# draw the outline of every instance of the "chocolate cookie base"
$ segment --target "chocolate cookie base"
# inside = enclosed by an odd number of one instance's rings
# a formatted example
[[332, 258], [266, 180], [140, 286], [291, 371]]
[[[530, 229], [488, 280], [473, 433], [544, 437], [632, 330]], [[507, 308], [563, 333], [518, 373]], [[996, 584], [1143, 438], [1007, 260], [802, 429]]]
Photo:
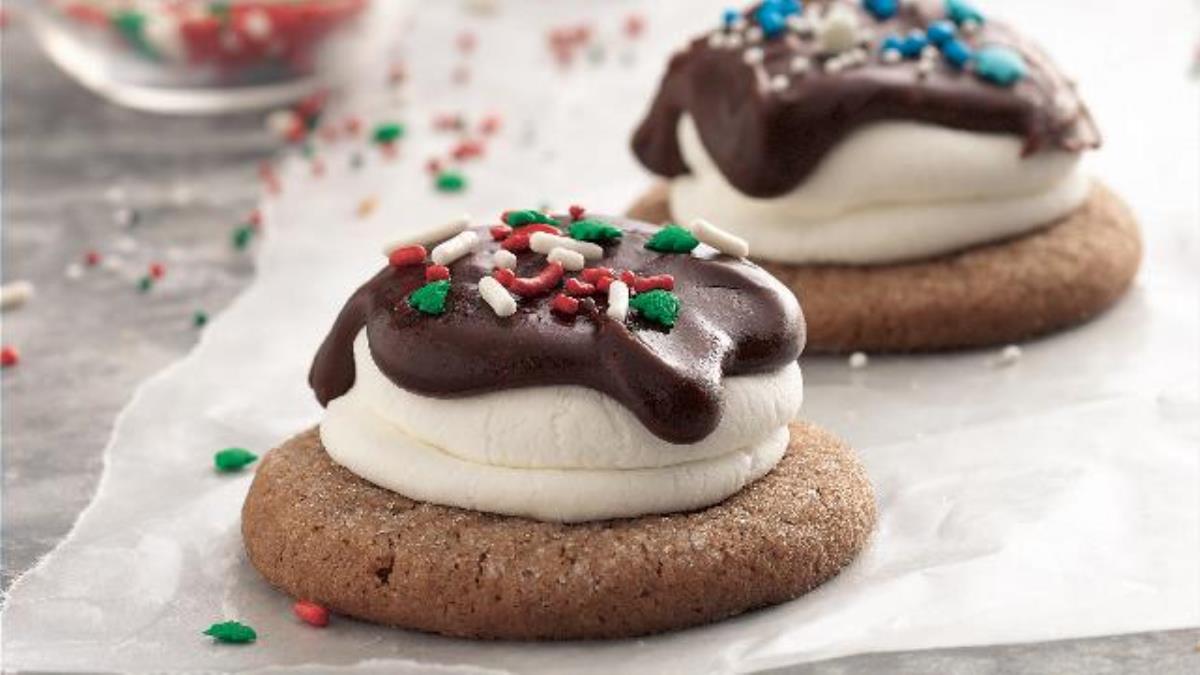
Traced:
[[[756, 260], [798, 294], [808, 323], [807, 353], [892, 352], [933, 351], [1000, 345], [1022, 341], [1086, 322], [1107, 309], [1126, 292], [1139, 268], [1142, 248], [1138, 224], [1124, 203], [1104, 186], [1096, 182], [1087, 201], [1072, 214], [1045, 229], [1013, 239], [972, 248], [926, 261], [873, 266], [827, 265], [794, 265]], [[658, 185], [636, 202], [628, 215], [655, 223], [671, 220], [665, 183]]]
[[861, 466], [847, 445], [814, 426], [795, 424], [788, 453], [771, 473], [722, 503], [697, 512], [578, 524], [559, 524], [475, 512], [414, 501], [364, 481], [330, 460], [315, 429], [296, 436], [268, 454], [260, 466], [243, 508], [242, 532], [249, 559], [267, 580], [289, 595], [318, 602], [335, 612], [385, 624], [453, 636], [490, 639], [552, 640], [631, 637], [699, 625], [798, 597], [837, 574], [865, 546], [876, 517], [873, 491]]

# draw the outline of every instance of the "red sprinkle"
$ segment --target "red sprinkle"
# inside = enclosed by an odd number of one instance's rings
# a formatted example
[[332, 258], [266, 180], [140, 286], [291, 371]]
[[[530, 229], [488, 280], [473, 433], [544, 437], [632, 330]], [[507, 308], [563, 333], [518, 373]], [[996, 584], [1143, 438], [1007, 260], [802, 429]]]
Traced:
[[674, 279], [672, 275], [665, 274], [646, 277], [637, 277], [632, 286], [635, 292], [640, 293], [655, 289], [668, 290], [674, 290]]
[[514, 234], [521, 235], [531, 235], [536, 232], [543, 232], [561, 236], [562, 232], [559, 228], [543, 223], [535, 223], [523, 226], [514, 230]]
[[510, 288], [517, 279], [513, 270], [505, 268], [497, 268], [493, 270], [492, 276], [505, 288]]
[[566, 315], [573, 316], [578, 312], [579, 304], [579, 300], [560, 293], [552, 299], [551, 306], [553, 311]]
[[484, 152], [484, 148], [482, 144], [476, 141], [467, 140], [460, 143], [452, 152], [454, 159], [461, 161], [481, 157]]
[[513, 230], [510, 226], [501, 224], [491, 227], [489, 231], [494, 241], [502, 241], [512, 234]]
[[101, 261], [101, 257], [100, 253], [94, 250], [90, 250], [85, 254], [84, 261], [87, 266], [92, 267], [98, 265]]
[[596, 287], [592, 284], [587, 283], [575, 278], [568, 278], [565, 283], [565, 292], [571, 296], [588, 296], [593, 295], [596, 291]]
[[441, 173], [443, 167], [441, 161], [436, 158], [430, 158], [426, 164], [426, 170], [429, 174], [436, 175]]
[[632, 270], [626, 270], [621, 273], [620, 278], [629, 288], [634, 289], [638, 277]]
[[502, 124], [501, 116], [492, 113], [483, 119], [480, 126], [480, 131], [486, 135], [491, 135], [499, 131]]
[[362, 122], [360, 118], [353, 116], [345, 118], [343, 125], [346, 132], [351, 135], [356, 135], [362, 130]]
[[17, 365], [20, 359], [19, 354], [16, 348], [10, 345], [5, 345], [0, 348], [0, 367], [11, 367]]
[[398, 154], [398, 145], [394, 142], [388, 142], [380, 144], [380, 150], [385, 159], [394, 159]]
[[262, 221], [261, 213], [259, 209], [252, 210], [247, 219], [250, 225], [257, 227], [261, 225]]
[[388, 255], [389, 264], [395, 267], [401, 267], [415, 265], [423, 263], [427, 255], [426, 249], [420, 245], [411, 245], [397, 248]]
[[560, 262], [549, 262], [534, 278], [515, 278], [509, 288], [512, 292], [523, 297], [534, 297], [545, 294], [557, 286], [563, 277], [564, 269]]
[[631, 14], [625, 19], [624, 26], [624, 31], [629, 38], [638, 38], [644, 32], [645, 24], [645, 20], [640, 14]]
[[265, 186], [269, 193], [278, 194], [281, 190], [281, 184], [272, 164], [265, 160], [259, 163], [258, 171], [260, 180]]
[[149, 267], [149, 276], [155, 280], [162, 279], [166, 273], [166, 267], [161, 263], [152, 263]]
[[586, 281], [595, 285], [601, 279], [607, 277], [611, 279], [615, 274], [612, 269], [601, 267], [590, 267], [580, 271], [580, 276]]
[[435, 281], [445, 280], [450, 278], [450, 272], [449, 268], [443, 265], [429, 265], [425, 271], [425, 279], [430, 282]]
[[530, 240], [533, 234], [537, 232], [545, 232], [550, 234], [561, 235], [561, 231], [549, 225], [539, 223], [535, 223], [517, 228], [502, 242], [501, 247], [515, 253], [529, 250], [530, 246]]
[[585, 208], [579, 205], [571, 205], [569, 208], [569, 214], [572, 220], [580, 220], [584, 215], [586, 211]]
[[329, 611], [324, 607], [313, 602], [301, 600], [296, 602], [293, 606], [293, 613], [302, 621], [312, 626], [322, 628], [328, 625], [329, 621]]
[[602, 276], [594, 283], [598, 292], [607, 293], [612, 283], [615, 279], [610, 276]]
[[476, 37], [473, 32], [464, 31], [457, 37], [457, 46], [460, 51], [464, 53], [469, 53], [473, 51], [477, 43]]

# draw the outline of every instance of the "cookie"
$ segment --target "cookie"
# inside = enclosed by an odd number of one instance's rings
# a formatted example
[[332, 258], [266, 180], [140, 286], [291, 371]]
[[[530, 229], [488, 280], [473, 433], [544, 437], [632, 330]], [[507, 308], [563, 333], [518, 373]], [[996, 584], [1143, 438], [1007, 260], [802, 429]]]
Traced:
[[493, 639], [553, 640], [631, 637], [694, 626], [796, 598], [839, 573], [866, 544], [875, 519], [873, 493], [862, 467], [844, 443], [812, 425], [794, 424], [787, 454], [770, 473], [719, 504], [694, 512], [568, 525], [495, 515], [415, 501], [369, 483], [330, 460], [315, 429], [296, 436], [268, 454], [258, 469], [243, 510], [243, 536], [250, 561], [269, 582], [291, 596], [314, 601], [336, 612], [370, 621], [450, 636]]
[[[1084, 205], [1052, 226], [1023, 236], [917, 262], [866, 266], [834, 265], [795, 265], [758, 261], [794, 291], [802, 303], [808, 323], [808, 353], [933, 351], [999, 345], [1023, 341], [1089, 321], [1115, 303], [1131, 285], [1140, 265], [1142, 246], [1138, 223], [1122, 200], [1104, 185], [1095, 182]], [[653, 222], [671, 221], [665, 184], [659, 184], [636, 202], [628, 214], [632, 217]]]

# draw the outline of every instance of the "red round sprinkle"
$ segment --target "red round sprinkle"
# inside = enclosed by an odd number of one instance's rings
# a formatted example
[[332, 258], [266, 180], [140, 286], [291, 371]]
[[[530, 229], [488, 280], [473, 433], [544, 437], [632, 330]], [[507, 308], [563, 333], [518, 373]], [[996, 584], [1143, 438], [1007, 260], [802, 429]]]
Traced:
[[299, 619], [308, 624], [315, 627], [324, 627], [328, 625], [329, 621], [329, 611], [324, 607], [313, 602], [301, 600], [296, 602], [293, 606], [293, 612]]
[[10, 345], [5, 345], [0, 348], [0, 367], [11, 367], [17, 365], [20, 359], [19, 354], [16, 348]]
[[636, 293], [642, 293], [653, 289], [670, 290], [674, 290], [674, 279], [672, 275], [665, 274], [646, 277], [637, 277], [632, 286]]
[[480, 126], [480, 131], [486, 135], [491, 135], [497, 132], [501, 128], [502, 121], [499, 115], [495, 114], [491, 114], [483, 119]]
[[426, 249], [420, 245], [411, 245], [397, 248], [388, 255], [389, 264], [395, 267], [402, 267], [420, 264], [424, 262], [427, 254]]
[[560, 293], [552, 299], [551, 306], [553, 311], [566, 315], [573, 316], [578, 312], [579, 304], [579, 300]]
[[100, 253], [94, 250], [90, 250], [85, 254], [84, 261], [87, 266], [92, 267], [98, 265], [101, 261], [101, 257]]
[[587, 283], [575, 278], [568, 278], [565, 283], [565, 291], [568, 295], [575, 296], [590, 296], [596, 292], [596, 287], [592, 284]]
[[615, 274], [612, 269], [601, 267], [590, 267], [580, 271], [580, 276], [586, 281], [593, 284], [597, 283], [601, 279], [607, 277], [611, 279]]
[[430, 158], [426, 164], [426, 171], [433, 175], [441, 174], [443, 166], [440, 160], [436, 158]]
[[426, 281], [436, 281], [445, 280], [450, 278], [450, 272], [449, 268], [443, 265], [429, 265], [425, 271], [425, 277]]
[[492, 276], [505, 288], [510, 288], [516, 279], [515, 273], [511, 269], [503, 268], [497, 268], [493, 270]]
[[382, 155], [387, 159], [394, 159], [398, 154], [398, 145], [394, 142], [387, 142], [380, 144], [380, 150]]
[[514, 293], [523, 297], [533, 297], [545, 294], [557, 286], [564, 274], [564, 268], [560, 262], [550, 262], [533, 278], [515, 278], [511, 285], [510, 290]]
[[629, 38], [637, 38], [643, 33], [645, 26], [645, 20], [640, 14], [631, 14], [625, 19], [624, 26], [624, 31]]
[[513, 231], [511, 227], [506, 225], [497, 225], [490, 228], [489, 231], [494, 241], [502, 241], [512, 234]]
[[157, 280], [163, 278], [166, 273], [166, 269], [164, 265], [156, 262], [151, 264], [148, 271], [150, 277]]
[[571, 205], [569, 208], [569, 214], [572, 220], [580, 220], [584, 215], [586, 211], [585, 208], [579, 205]]

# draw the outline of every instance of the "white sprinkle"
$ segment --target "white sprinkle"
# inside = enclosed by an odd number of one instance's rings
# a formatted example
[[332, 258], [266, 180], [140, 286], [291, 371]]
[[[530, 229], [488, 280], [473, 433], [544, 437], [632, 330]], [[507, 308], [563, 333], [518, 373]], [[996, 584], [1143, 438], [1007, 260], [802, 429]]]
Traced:
[[433, 263], [439, 265], [448, 265], [470, 253], [475, 247], [478, 241], [478, 237], [474, 231], [464, 231], [438, 245], [431, 251], [430, 258]]
[[762, 41], [764, 36], [762, 28], [757, 26], [752, 26], [745, 31], [745, 37], [748, 43], [757, 43]]
[[544, 232], [535, 232], [530, 239], [530, 247], [533, 251], [547, 255], [555, 248], [559, 247], [580, 253], [587, 260], [598, 260], [603, 258], [604, 252], [603, 248], [596, 244], [572, 239]]
[[927, 45], [922, 50], [920, 55], [921, 59], [928, 60], [936, 60], [940, 53], [938, 47], [931, 45]]
[[617, 322], [624, 323], [628, 315], [629, 292], [628, 286], [620, 280], [611, 282], [608, 292], [608, 302], [606, 313], [608, 317]]
[[838, 4], [833, 6], [817, 28], [818, 37], [822, 48], [827, 52], [840, 53], [855, 47], [858, 43], [859, 19], [856, 10], [845, 4]]
[[994, 363], [995, 366], [1004, 367], [1011, 366], [1017, 363], [1022, 357], [1023, 353], [1021, 348], [1016, 345], [1007, 345], [1000, 353], [998, 358]]
[[790, 79], [785, 75], [780, 74], [773, 76], [770, 82], [770, 86], [773, 91], [780, 92], [786, 90], [790, 83]]
[[791, 60], [790, 67], [791, 72], [798, 75], [805, 75], [811, 70], [811, 61], [809, 58], [802, 56], [796, 56]]
[[709, 47], [716, 49], [724, 48], [725, 42], [725, 36], [723, 32], [718, 31], [711, 34], [708, 40]]
[[410, 236], [391, 242], [383, 247], [384, 256], [389, 255], [396, 249], [401, 247], [415, 244], [426, 245], [445, 241], [465, 231], [470, 223], [470, 215], [465, 215], [450, 222]]
[[561, 247], [554, 247], [548, 254], [546, 259], [550, 262], [560, 262], [566, 271], [581, 271], [585, 266], [585, 260], [583, 255], [579, 252]]
[[849, 356], [848, 363], [849, 367], [856, 370], [865, 368], [869, 363], [869, 359], [868, 355], [862, 352], [855, 352]]
[[480, 295], [498, 317], [504, 318], [511, 316], [516, 312], [517, 305], [514, 299], [498, 280], [486, 275], [477, 283]]
[[71, 263], [65, 268], [64, 273], [67, 279], [72, 280], [79, 280], [84, 274], [84, 270], [81, 264], [75, 263]]
[[31, 282], [24, 280], [20, 280], [3, 285], [0, 289], [0, 310], [5, 310], [14, 309], [24, 305], [31, 299], [34, 293], [34, 287]]
[[855, 65], [861, 65], [867, 63], [869, 55], [866, 49], [860, 47], [850, 52], [852, 63]]
[[692, 222], [691, 230], [698, 240], [716, 249], [724, 254], [735, 257], [746, 257], [750, 254], [748, 242], [702, 219], [698, 219]]
[[813, 29], [813, 25], [811, 21], [805, 17], [797, 14], [792, 14], [786, 19], [786, 23], [791, 30], [802, 35], [808, 35], [812, 33]]
[[753, 47], [746, 49], [743, 55], [743, 60], [750, 65], [755, 65], [763, 62], [764, 56], [763, 48], [758, 47]]
[[268, 114], [265, 121], [265, 126], [268, 132], [279, 138], [285, 138], [296, 125], [298, 121], [298, 115], [290, 109], [279, 109]]
[[255, 9], [245, 13], [242, 22], [242, 30], [248, 35], [256, 40], [264, 40], [271, 35], [273, 28], [271, 19], [264, 11]]
[[498, 249], [493, 255], [493, 264], [495, 268], [502, 269], [515, 269], [517, 261], [516, 255], [505, 249]]
[[725, 47], [732, 49], [736, 49], [741, 47], [743, 43], [742, 35], [735, 33], [728, 35], [725, 42]]
[[824, 71], [833, 74], [841, 72], [845, 67], [844, 63], [840, 57], [835, 56], [835, 57], [828, 59], [824, 64]]
[[883, 51], [882, 57], [883, 62], [889, 64], [895, 64], [900, 62], [903, 57], [902, 53], [899, 50], [890, 48]]
[[917, 74], [920, 79], [924, 79], [930, 75], [934, 68], [935, 64], [933, 61], [927, 60], [922, 60], [918, 63], [917, 70]]

